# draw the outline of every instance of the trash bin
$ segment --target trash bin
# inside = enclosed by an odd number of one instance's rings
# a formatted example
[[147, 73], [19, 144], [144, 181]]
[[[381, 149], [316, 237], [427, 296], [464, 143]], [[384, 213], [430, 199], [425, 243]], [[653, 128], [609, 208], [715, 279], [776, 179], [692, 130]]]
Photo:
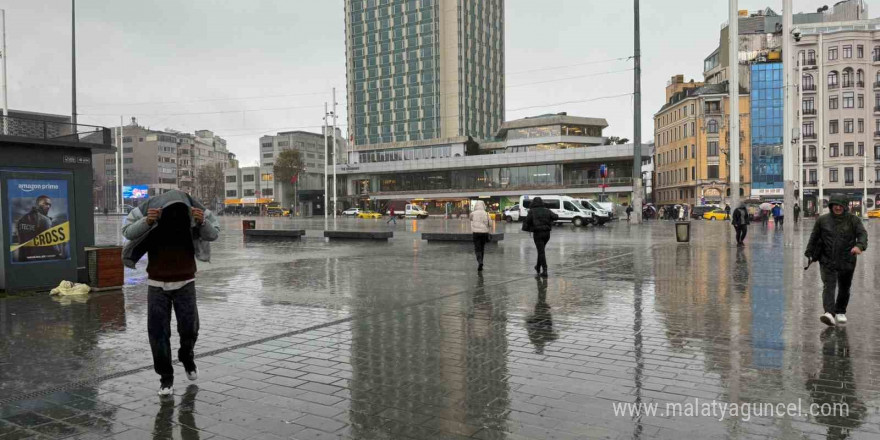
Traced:
[[675, 228], [676, 238], [677, 242], [681, 243], [690, 241], [690, 221], [677, 221], [675, 224]]
[[94, 291], [98, 291], [121, 288], [124, 284], [124, 269], [122, 261], [122, 247], [118, 246], [94, 246], [84, 248], [88, 262], [88, 273], [89, 277], [88, 284]]
[[250, 230], [255, 229], [255, 225], [256, 221], [254, 220], [243, 220], [242, 223], [242, 230]]

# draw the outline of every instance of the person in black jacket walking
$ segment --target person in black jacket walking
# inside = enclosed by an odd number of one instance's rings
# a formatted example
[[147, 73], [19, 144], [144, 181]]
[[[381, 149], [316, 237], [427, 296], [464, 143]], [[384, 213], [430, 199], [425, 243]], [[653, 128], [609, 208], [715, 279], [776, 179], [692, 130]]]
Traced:
[[819, 320], [829, 326], [846, 323], [847, 319], [845, 315], [850, 296], [850, 289], [858, 256], [867, 249], [867, 233], [861, 219], [846, 210], [847, 200], [838, 196], [832, 196], [828, 204], [830, 212], [819, 217], [814, 226], [805, 254], [810, 261], [819, 261], [823, 288], [823, 307], [825, 312]]
[[739, 207], [734, 210], [731, 222], [731, 224], [734, 228], [736, 232], [736, 239], [738, 247], [744, 246], [744, 240], [747, 234], [750, 221], [749, 214], [747, 209], [745, 203], [741, 203]]
[[558, 216], [545, 206], [542, 199], [539, 197], [534, 198], [529, 207], [529, 211], [523, 225], [523, 230], [532, 232], [534, 242], [538, 252], [538, 260], [535, 269], [542, 277], [548, 277], [548, 270], [545, 253], [545, 247], [550, 238], [552, 226], [558, 220]]

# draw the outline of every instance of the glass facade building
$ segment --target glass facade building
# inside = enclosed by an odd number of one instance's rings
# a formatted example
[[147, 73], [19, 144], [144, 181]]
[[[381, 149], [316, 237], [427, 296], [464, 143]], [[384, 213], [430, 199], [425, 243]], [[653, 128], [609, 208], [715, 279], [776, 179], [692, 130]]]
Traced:
[[751, 64], [750, 120], [751, 138], [751, 160], [752, 192], [771, 189], [782, 191], [783, 187], [783, 152], [782, 148], [783, 134], [783, 74], [782, 63]]
[[450, 7], [442, 0], [345, 0], [348, 122], [350, 138], [356, 146], [462, 136], [485, 139], [494, 135], [504, 118], [503, 0], [471, 0], [458, 2], [456, 7]]

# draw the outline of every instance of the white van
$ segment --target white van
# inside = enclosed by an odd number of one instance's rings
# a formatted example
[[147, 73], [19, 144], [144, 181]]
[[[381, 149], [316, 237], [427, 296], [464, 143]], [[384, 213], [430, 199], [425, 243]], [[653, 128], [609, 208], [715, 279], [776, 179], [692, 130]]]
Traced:
[[589, 199], [574, 199], [579, 205], [583, 209], [591, 212], [596, 224], [601, 225], [612, 220], [612, 214], [598, 204], [595, 200]]
[[534, 198], [541, 197], [546, 207], [558, 215], [558, 223], [570, 222], [576, 226], [583, 226], [593, 221], [591, 213], [583, 209], [571, 197], [550, 195], [546, 196], [533, 196], [527, 195], [520, 197], [519, 206], [519, 218], [524, 220], [528, 213], [528, 208]]

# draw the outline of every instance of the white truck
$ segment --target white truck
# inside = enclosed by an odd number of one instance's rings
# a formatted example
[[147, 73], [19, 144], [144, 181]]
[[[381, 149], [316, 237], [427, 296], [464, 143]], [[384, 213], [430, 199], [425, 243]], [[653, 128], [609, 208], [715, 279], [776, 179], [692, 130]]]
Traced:
[[391, 215], [391, 211], [393, 207], [395, 216], [401, 219], [406, 218], [413, 218], [424, 219], [428, 217], [428, 212], [418, 204], [408, 203], [401, 201], [391, 201], [388, 206], [386, 212], [387, 215]]

